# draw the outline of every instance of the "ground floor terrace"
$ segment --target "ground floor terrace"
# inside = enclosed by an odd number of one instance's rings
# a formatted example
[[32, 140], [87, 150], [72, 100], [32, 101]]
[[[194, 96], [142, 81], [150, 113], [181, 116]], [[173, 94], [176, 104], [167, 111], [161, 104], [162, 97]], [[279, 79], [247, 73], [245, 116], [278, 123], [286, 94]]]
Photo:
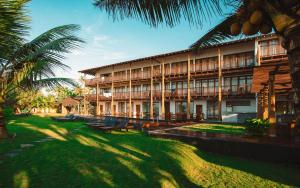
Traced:
[[[169, 100], [165, 99], [164, 102], [160, 100], [154, 100], [152, 106], [150, 100], [131, 100], [131, 110], [129, 100], [119, 100], [115, 101], [107, 100], [102, 100], [98, 102], [94, 101], [87, 103], [86, 107], [90, 114], [103, 116], [108, 115], [119, 116], [123, 116], [140, 119], [148, 119], [171, 120], [187, 120], [189, 119], [198, 121], [203, 120], [222, 120], [222, 122], [240, 123], [245, 122], [246, 119], [257, 117], [257, 100], [255, 97], [231, 98], [224, 99], [219, 103], [217, 96], [209, 99], [193, 99], [190, 103], [185, 99]], [[284, 98], [277, 102], [277, 116], [281, 117], [289, 114], [293, 114], [293, 105], [292, 101], [287, 100]], [[151, 118], [151, 113], [153, 113], [153, 118]], [[221, 109], [221, 114], [219, 113], [219, 109]]]
[[[274, 163], [267, 160], [263, 162], [258, 160], [236, 157], [208, 152], [203, 149], [174, 140], [150, 137], [142, 132], [132, 129], [127, 132], [114, 131], [110, 134], [97, 131], [89, 128], [82, 122], [56, 122], [47, 117], [36, 116], [24, 117], [8, 116], [7, 120], [9, 133], [17, 135], [13, 140], [0, 140], [0, 187], [135, 187], [245, 187], [296, 187], [300, 185], [300, 168], [294, 164], [280, 163]], [[231, 126], [222, 125], [222, 129], [229, 134], [244, 134], [244, 126]], [[200, 126], [182, 127], [189, 130], [202, 129], [209, 129], [213, 131], [220, 131], [221, 127], [205, 125]]]

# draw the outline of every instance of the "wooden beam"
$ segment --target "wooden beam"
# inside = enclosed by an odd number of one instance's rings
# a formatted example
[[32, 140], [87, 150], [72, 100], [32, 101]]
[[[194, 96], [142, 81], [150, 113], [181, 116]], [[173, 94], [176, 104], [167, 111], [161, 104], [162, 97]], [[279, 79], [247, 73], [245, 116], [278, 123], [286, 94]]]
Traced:
[[190, 55], [188, 55], [188, 62], [187, 67], [188, 65], [187, 69], [188, 73], [187, 78], [187, 88], [188, 86], [187, 90], [188, 88], [187, 99], [187, 119], [190, 119], [190, 108], [191, 98], [190, 83], [190, 67], [191, 69], [190, 64]]
[[269, 117], [269, 119], [268, 117], [270, 123], [269, 136], [274, 137], [276, 136], [276, 97], [274, 89], [274, 75], [270, 75], [269, 80], [269, 94], [268, 101], [269, 99], [268, 106], [269, 114], [268, 112]]
[[112, 76], [111, 91], [111, 115], [115, 115], [113, 110], [115, 110], [113, 108], [114, 104], [113, 106], [114, 100], [114, 72], [112, 72]]
[[132, 101], [132, 80], [131, 82], [132, 76], [132, 72], [131, 67], [130, 65], [129, 76], [129, 116], [131, 119], [132, 115], [132, 103], [131, 105]]
[[154, 118], [153, 113], [154, 115], [154, 111], [153, 107], [154, 109], [153, 102], [153, 91], [154, 93], [153, 88], [153, 65], [151, 65], [151, 76], [150, 91], [150, 119], [153, 119]]
[[161, 112], [161, 117], [164, 121], [165, 117], [165, 69], [164, 60], [161, 65], [162, 67], [161, 66], [162, 72], [161, 70], [162, 74], [161, 73], [162, 77], [162, 83], [161, 81], [162, 85], [162, 89], [161, 87], [162, 91], [161, 102], [162, 102], [161, 107], [162, 107]]
[[219, 116], [219, 120], [222, 121], [222, 65], [221, 52], [219, 48], [218, 50], [218, 108]]
[[96, 115], [99, 115], [99, 84], [97, 80], [96, 94]]

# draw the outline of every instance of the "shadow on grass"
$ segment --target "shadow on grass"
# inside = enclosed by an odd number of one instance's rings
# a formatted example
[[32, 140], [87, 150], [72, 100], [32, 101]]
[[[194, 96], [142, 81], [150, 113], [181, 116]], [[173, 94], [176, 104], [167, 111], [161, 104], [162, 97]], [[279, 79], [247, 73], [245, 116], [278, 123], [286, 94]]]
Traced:
[[[14, 124], [21, 123], [22, 131], [30, 132], [31, 138], [48, 135], [47, 130], [54, 132], [57, 137], [52, 141], [38, 145], [35, 147], [27, 150], [15, 158], [5, 160], [0, 166], [1, 170], [0, 183], [0, 187], [172, 187], [227, 186], [237, 187], [239, 185], [253, 186], [251, 183], [258, 185], [273, 186], [277, 185], [266, 181], [258, 177], [289, 185], [299, 185], [299, 170], [278, 165], [264, 163], [202, 152], [191, 146], [173, 140], [159, 139], [149, 137], [137, 132], [114, 132], [111, 134], [105, 134], [91, 130], [85, 127], [73, 134], [66, 134], [66, 132], [83, 125], [80, 123], [59, 123], [53, 122], [46, 118], [33, 117], [16, 122]], [[32, 128], [33, 124], [36, 128]], [[238, 178], [240, 182], [236, 182]]]
[[28, 121], [19, 123], [24, 128], [39, 134], [49, 135], [50, 132], [56, 140], [50, 142], [41, 144], [36, 147], [26, 151], [15, 158], [9, 159], [7, 163], [2, 166], [4, 176], [0, 179], [1, 184], [5, 187], [132, 187], [136, 186], [157, 187], [197, 187], [197, 185], [189, 179], [176, 159], [172, 158], [176, 145], [173, 141], [155, 140], [135, 132], [125, 133], [103, 134], [84, 128], [75, 134], [65, 134], [61, 127], [52, 126], [52, 123], [40, 122], [46, 124], [33, 128], [31, 126], [31, 118]]

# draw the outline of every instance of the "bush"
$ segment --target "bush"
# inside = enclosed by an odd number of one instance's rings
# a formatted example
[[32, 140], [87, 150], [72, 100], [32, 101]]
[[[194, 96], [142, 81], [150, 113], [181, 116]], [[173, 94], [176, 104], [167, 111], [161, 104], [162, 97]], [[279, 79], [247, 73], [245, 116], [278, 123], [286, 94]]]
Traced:
[[260, 119], [253, 118], [255, 119], [250, 119], [246, 120], [246, 128], [249, 133], [261, 135], [265, 133], [268, 129], [270, 126], [270, 124], [268, 120]]

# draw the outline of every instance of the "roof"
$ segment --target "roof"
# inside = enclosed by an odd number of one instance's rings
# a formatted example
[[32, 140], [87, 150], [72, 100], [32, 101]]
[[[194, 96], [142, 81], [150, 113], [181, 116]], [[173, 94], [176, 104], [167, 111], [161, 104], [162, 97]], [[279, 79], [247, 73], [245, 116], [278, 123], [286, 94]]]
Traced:
[[[148, 60], [155, 60], [156, 58], [160, 58], [168, 56], [176, 55], [186, 53], [193, 52], [193, 50], [191, 49], [187, 49], [183, 50], [177, 51], [167, 53], [150, 56], [136, 59], [125, 61], [113, 64], [106, 65], [88, 69], [82, 70], [78, 72], [91, 75], [95, 75], [97, 70], [104, 68], [110, 67], [127, 64], [143, 61]], [[230, 41], [217, 44], [208, 47], [204, 47], [200, 49], [208, 49], [233, 44], [246, 42], [253, 41], [253, 40], [265, 38], [275, 36], [275, 34], [269, 34], [267, 35], [262, 35], [253, 37], [249, 37], [237, 40]]]
[[62, 105], [65, 106], [69, 106], [69, 107], [78, 105], [79, 103], [79, 101], [74, 99], [70, 97], [66, 98], [62, 100]]

